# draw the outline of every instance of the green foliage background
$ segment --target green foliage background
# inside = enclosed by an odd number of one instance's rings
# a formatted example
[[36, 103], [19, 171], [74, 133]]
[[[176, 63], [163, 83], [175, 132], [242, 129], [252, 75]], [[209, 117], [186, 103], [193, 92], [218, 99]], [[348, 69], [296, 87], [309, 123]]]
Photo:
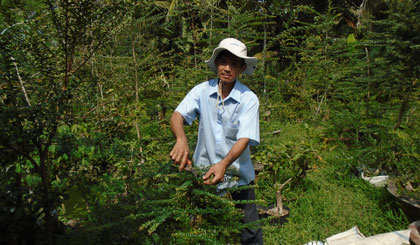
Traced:
[[[394, 178], [395, 182], [406, 195], [418, 197], [420, 190], [419, 76], [420, 70], [420, 2], [409, 0], [342, 1], [244, 0], [132, 1], [2, 0], [0, 6], [0, 164], [0, 226], [2, 242], [26, 244], [32, 241], [51, 244], [61, 240], [71, 243], [191, 243], [234, 243], [241, 224], [232, 201], [218, 196], [213, 189], [203, 187], [190, 173], [180, 173], [171, 168], [168, 155], [173, 143], [168, 121], [176, 106], [193, 86], [214, 76], [203, 62], [223, 38], [234, 37], [246, 42], [249, 54], [260, 59], [254, 76], [239, 78], [259, 96], [262, 143], [252, 151], [254, 162], [263, 165], [257, 180], [257, 199], [267, 205], [275, 202], [275, 185], [293, 179], [284, 191], [286, 204], [294, 210], [286, 227], [264, 226], [266, 244], [281, 242], [289, 244], [323, 238], [358, 224], [369, 234], [404, 228], [408, 218], [382, 189], [372, 189], [357, 178], [360, 170], [385, 172]], [[344, 203], [334, 203], [336, 190], [341, 193], [352, 211], [351, 204], [361, 206], [364, 219], [358, 220], [334, 207]], [[187, 129], [191, 149], [194, 149], [197, 123]], [[374, 210], [366, 215], [366, 209]]]

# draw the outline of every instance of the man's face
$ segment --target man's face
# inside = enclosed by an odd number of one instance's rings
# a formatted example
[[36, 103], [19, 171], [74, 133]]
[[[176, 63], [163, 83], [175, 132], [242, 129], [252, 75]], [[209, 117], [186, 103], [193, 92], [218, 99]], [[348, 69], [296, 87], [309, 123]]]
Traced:
[[220, 80], [225, 83], [231, 83], [235, 81], [237, 77], [246, 67], [244, 61], [240, 58], [233, 55], [220, 55], [215, 62], [215, 63], [217, 67], [217, 74]]

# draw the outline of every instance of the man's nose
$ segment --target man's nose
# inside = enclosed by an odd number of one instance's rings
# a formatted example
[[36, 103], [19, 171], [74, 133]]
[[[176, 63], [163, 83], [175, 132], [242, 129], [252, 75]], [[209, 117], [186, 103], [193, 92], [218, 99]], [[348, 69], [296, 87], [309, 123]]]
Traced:
[[227, 64], [224, 66], [224, 70], [227, 71], [231, 71], [231, 65], [229, 64]]

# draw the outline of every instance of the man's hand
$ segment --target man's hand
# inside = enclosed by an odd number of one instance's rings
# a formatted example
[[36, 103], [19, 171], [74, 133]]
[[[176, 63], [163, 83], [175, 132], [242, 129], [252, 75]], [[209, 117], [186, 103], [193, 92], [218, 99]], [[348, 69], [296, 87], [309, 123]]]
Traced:
[[178, 112], [174, 112], [174, 113], [171, 118], [171, 129], [176, 139], [176, 142], [170, 154], [171, 159], [174, 160], [175, 164], [179, 164], [180, 165], [179, 170], [182, 171], [185, 167], [188, 160], [189, 154], [189, 148], [186, 136], [184, 131], [183, 124], [184, 119], [182, 115]]
[[[204, 182], [203, 183], [207, 185], [211, 185], [219, 183], [224, 181], [224, 175], [226, 171], [226, 165], [221, 162], [211, 166], [209, 170], [203, 177]], [[209, 178], [213, 175], [213, 179]]]
[[174, 164], [178, 164], [180, 165], [179, 170], [182, 171], [185, 167], [187, 163], [189, 155], [189, 147], [187, 142], [185, 138], [185, 140], [179, 139], [181, 140], [177, 140], [170, 154], [171, 159], [176, 163]]
[[[210, 185], [211, 184], [216, 184], [220, 182], [224, 181], [224, 175], [226, 171], [226, 170], [232, 163], [234, 161], [239, 157], [246, 148], [250, 140], [249, 138], [240, 138], [232, 147], [232, 148], [228, 153], [224, 159], [216, 164], [210, 167], [209, 171], [203, 176], [204, 184]], [[211, 181], [210, 177], [212, 176], [214, 177]]]

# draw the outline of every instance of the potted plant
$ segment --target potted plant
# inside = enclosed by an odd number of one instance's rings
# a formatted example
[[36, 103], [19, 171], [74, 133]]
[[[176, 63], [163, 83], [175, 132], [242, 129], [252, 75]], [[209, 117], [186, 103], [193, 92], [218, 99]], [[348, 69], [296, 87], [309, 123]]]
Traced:
[[[376, 126], [376, 130], [363, 132], [364, 138], [359, 141], [360, 145], [359, 149], [356, 153], [357, 164], [361, 171], [361, 177], [371, 183], [378, 184], [382, 187], [386, 186], [389, 193], [399, 202], [402, 209], [410, 220], [416, 220], [420, 219], [420, 169], [419, 165], [420, 159], [420, 146], [418, 143], [420, 139], [417, 132], [412, 129], [406, 128], [401, 128], [389, 130], [381, 130]], [[379, 179], [381, 181], [375, 182]]]

